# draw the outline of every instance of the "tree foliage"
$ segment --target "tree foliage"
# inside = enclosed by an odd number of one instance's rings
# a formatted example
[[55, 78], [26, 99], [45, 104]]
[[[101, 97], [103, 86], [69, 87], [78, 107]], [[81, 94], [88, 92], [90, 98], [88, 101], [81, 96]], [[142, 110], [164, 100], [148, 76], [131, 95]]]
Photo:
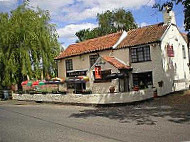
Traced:
[[59, 52], [59, 45], [57, 39], [58, 36], [55, 29], [55, 26], [49, 23], [50, 19], [49, 11], [44, 11], [38, 8], [35, 10], [28, 7], [27, 2], [17, 8], [16, 10], [11, 11], [11, 13], [0, 13], [0, 70], [1, 74], [0, 75], [0, 86], [8, 86], [14, 83], [21, 83], [28, 76], [31, 78], [40, 78], [42, 72], [45, 76], [45, 74], [49, 74], [54, 73], [56, 66], [54, 62], [54, 58]]
[[127, 31], [131, 29], [133, 29], [137, 27], [137, 25], [134, 20], [132, 13], [128, 11], [127, 13], [124, 9], [119, 9], [114, 11], [109, 11], [109, 10], [104, 13], [100, 14], [98, 12], [97, 17], [99, 27], [98, 25], [98, 27], [91, 30], [89, 29], [85, 29], [80, 31], [75, 34], [78, 38], [78, 42], [97, 37], [112, 33], [122, 30], [126, 30]]

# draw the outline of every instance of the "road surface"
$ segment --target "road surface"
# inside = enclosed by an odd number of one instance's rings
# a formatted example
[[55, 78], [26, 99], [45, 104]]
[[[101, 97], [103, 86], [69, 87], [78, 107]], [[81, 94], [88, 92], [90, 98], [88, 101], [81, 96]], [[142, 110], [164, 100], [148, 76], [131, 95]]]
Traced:
[[[175, 142], [190, 141], [190, 110], [189, 112], [190, 97], [184, 99], [183, 104], [176, 98], [170, 96], [132, 105], [109, 107], [93, 107], [75, 106], [52, 104], [36, 103], [32, 102], [6, 101], [0, 101], [0, 142], [72, 142], [150, 142]], [[178, 102], [173, 102], [173, 100]]]

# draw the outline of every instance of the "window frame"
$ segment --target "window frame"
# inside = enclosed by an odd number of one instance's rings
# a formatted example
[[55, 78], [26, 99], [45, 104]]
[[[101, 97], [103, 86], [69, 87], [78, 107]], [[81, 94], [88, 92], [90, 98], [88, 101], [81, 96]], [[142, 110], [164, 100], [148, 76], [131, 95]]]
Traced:
[[150, 45], [144, 45], [146, 46], [135, 47], [131, 48], [131, 62], [133, 63], [144, 62], [151, 61], [151, 60]]
[[[148, 72], [134, 73], [132, 74], [133, 86], [137, 86], [141, 89], [149, 88], [148, 87], [148, 85], [153, 85], [153, 72], [151, 71], [146, 71]], [[142, 81], [144, 85], [144, 87], [141, 87], [140, 82]], [[148, 77], [145, 77], [146, 76]]]
[[70, 71], [73, 70], [73, 63], [72, 59], [69, 59], [65, 60], [65, 63], [66, 71]]
[[99, 57], [99, 55], [97, 54], [92, 54], [94, 55], [89, 55], [90, 68], [91, 67], [92, 67]]

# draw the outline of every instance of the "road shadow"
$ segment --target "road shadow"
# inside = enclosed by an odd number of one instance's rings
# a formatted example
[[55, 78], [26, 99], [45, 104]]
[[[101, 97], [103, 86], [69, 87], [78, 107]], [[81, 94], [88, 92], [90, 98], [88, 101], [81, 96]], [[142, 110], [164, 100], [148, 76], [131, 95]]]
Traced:
[[124, 123], [129, 123], [134, 122], [138, 125], [156, 125], [157, 121], [154, 120], [155, 117], [160, 117], [165, 118], [169, 121], [174, 123], [185, 124], [183, 123], [190, 124], [190, 95], [181, 93], [177, 94], [173, 94], [162, 97], [157, 98], [153, 100], [149, 101], [122, 106], [114, 106], [110, 107], [106, 106], [102, 107], [97, 107], [92, 110], [93, 109], [88, 109], [82, 110], [78, 113], [74, 113], [70, 115], [70, 117], [79, 118], [99, 117], [105, 117], [111, 119], [119, 120], [119, 122]]

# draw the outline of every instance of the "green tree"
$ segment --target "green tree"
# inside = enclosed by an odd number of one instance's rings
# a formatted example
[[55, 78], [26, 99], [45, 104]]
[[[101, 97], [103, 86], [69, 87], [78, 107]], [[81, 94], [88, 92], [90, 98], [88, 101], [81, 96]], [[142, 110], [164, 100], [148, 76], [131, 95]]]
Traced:
[[137, 25], [134, 20], [132, 13], [128, 11], [127, 13], [124, 9], [119, 9], [114, 11], [109, 11], [109, 10], [104, 13], [100, 14], [98, 12], [97, 17], [99, 27], [98, 25], [98, 27], [91, 30], [89, 29], [85, 29], [80, 31], [75, 34], [78, 38], [78, 42], [97, 37], [116, 32], [121, 30], [125, 30], [127, 31], [131, 29], [133, 29], [137, 27]]
[[30, 9], [27, 3], [25, 3], [17, 8], [16, 10], [12, 10], [10, 14], [6, 13], [0, 13], [0, 72], [1, 70], [0, 79], [0, 86], [9, 86], [14, 83], [18, 83], [20, 89], [21, 87], [20, 85], [23, 80], [27, 79], [27, 75], [31, 78], [40, 78], [41, 74], [53, 74], [56, 68], [55, 61], [54, 63], [54, 58], [59, 52], [59, 45], [57, 40], [58, 36], [55, 29], [55, 25], [49, 24], [50, 16], [48, 11], [44, 11], [38, 8], [36, 10]]

